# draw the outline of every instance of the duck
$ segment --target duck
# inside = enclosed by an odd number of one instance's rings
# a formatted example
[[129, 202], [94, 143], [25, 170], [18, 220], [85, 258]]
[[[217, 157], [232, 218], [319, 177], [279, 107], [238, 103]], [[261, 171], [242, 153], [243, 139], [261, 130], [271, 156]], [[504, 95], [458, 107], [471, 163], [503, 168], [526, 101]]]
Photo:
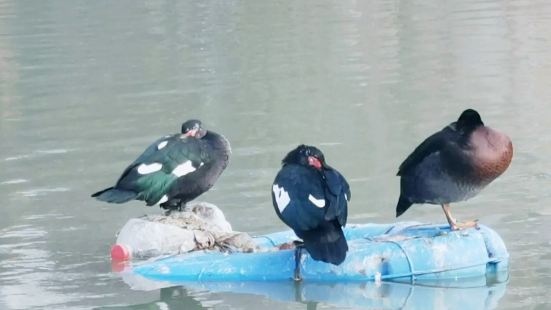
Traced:
[[186, 203], [196, 198], [210, 189], [228, 165], [231, 152], [230, 143], [225, 137], [210, 130], [204, 129], [200, 120], [193, 119], [183, 122], [180, 133], [162, 137], [153, 142], [140, 156], [125, 169], [114, 186], [107, 188], [90, 195], [101, 201], [119, 204], [134, 200], [145, 201], [147, 206], [158, 205], [169, 212], [177, 210], [181, 211]]
[[301, 144], [286, 155], [282, 161], [282, 167], [276, 176], [272, 186], [272, 202], [277, 216], [295, 232], [296, 236], [303, 241], [295, 241], [295, 261], [294, 280], [301, 281], [300, 264], [303, 248], [307, 251], [314, 260], [339, 265], [345, 260], [348, 247], [342, 228], [346, 225], [348, 210], [348, 203], [352, 197], [349, 185], [341, 173], [327, 164], [323, 153], [317, 147]]
[[432, 204], [441, 205], [451, 230], [456, 230], [477, 227], [477, 220], [472, 220], [460, 223], [451, 215], [450, 204], [467, 200], [475, 196], [490, 183], [506, 171], [510, 164], [513, 156], [513, 145], [510, 138], [506, 135], [485, 125], [477, 111], [473, 109], [467, 109], [462, 112], [457, 120], [425, 139], [400, 165], [397, 174], [400, 178], [400, 194], [396, 208], [396, 217], [400, 216], [414, 204]]

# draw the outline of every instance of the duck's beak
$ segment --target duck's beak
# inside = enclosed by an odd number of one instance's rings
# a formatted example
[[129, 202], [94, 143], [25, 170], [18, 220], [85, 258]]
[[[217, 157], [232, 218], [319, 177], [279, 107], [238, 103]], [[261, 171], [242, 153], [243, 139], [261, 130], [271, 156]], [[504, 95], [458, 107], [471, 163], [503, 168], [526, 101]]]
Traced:
[[194, 129], [187, 131], [184, 135], [187, 137], [193, 137], [197, 134], [198, 130], [199, 129]]
[[319, 170], [322, 168], [322, 164], [321, 161], [317, 158], [313, 156], [308, 156], [308, 163], [309, 165], [314, 167]]

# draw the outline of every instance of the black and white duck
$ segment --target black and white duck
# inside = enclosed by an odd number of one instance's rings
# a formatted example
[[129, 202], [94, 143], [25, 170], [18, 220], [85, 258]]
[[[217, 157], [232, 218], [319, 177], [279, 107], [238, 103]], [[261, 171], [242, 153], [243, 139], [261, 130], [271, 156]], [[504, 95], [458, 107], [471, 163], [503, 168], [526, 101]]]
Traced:
[[300, 262], [303, 246], [313, 259], [337, 265], [341, 264], [345, 259], [348, 247], [342, 228], [347, 222], [347, 206], [351, 196], [349, 185], [343, 176], [336, 170], [327, 164], [323, 154], [320, 150], [312, 146], [300, 145], [287, 154], [282, 161], [282, 166], [273, 183], [272, 190], [272, 200], [276, 213], [283, 222], [288, 225], [303, 242], [297, 243], [295, 255], [295, 280], [300, 280]]
[[186, 203], [194, 199], [210, 189], [227, 166], [231, 152], [230, 145], [226, 138], [210, 130], [205, 130], [200, 120], [189, 120], [182, 124], [181, 133], [163, 137], [154, 142], [132, 163], [126, 168], [114, 186], [92, 194], [97, 199], [111, 203], [122, 203], [132, 200], [138, 200], [145, 201], [147, 206], [159, 204], [161, 208], [169, 210], [181, 210]]

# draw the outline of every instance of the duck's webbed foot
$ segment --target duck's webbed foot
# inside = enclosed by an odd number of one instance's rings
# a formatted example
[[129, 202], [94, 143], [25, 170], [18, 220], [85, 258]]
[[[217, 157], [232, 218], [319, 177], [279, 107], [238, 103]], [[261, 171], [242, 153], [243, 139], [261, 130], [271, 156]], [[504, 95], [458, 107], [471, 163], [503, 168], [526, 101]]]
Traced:
[[471, 220], [464, 222], [457, 222], [455, 218], [452, 217], [450, 209], [449, 204], [442, 204], [442, 208], [444, 212], [448, 222], [450, 224], [450, 228], [452, 231], [470, 228], [474, 228], [473, 227], [478, 229], [478, 220]]
[[286, 250], [295, 248], [294, 242], [288, 242], [280, 244], [277, 246], [278, 250]]
[[182, 210], [184, 210], [186, 206], [186, 202], [185, 202], [182, 200], [180, 200], [178, 204], [177, 210], [180, 212], [182, 212]]
[[180, 211], [185, 207], [185, 203], [180, 199], [172, 199], [168, 201], [160, 204], [159, 206], [163, 209], [165, 210], [165, 215], [169, 216], [172, 212], [177, 210]]
[[470, 228], [479, 228], [478, 223], [478, 219], [473, 219], [475, 220], [471, 220], [464, 222], [456, 222], [455, 225], [455, 229], [451, 229], [454, 230], [458, 230]]

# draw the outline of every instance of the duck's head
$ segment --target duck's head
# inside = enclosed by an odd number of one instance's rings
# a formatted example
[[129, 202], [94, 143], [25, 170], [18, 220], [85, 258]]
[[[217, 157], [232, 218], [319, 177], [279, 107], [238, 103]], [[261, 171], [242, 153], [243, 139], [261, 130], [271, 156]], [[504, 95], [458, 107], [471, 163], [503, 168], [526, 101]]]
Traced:
[[465, 133], [469, 133], [481, 126], [485, 126], [481, 119], [480, 114], [476, 111], [472, 109], [468, 109], [463, 111], [456, 123], [456, 127], [460, 132]]
[[194, 137], [199, 139], [206, 135], [206, 131], [202, 126], [201, 120], [197, 120], [193, 119], [187, 121], [182, 124], [181, 131], [182, 135], [186, 136], [187, 137]]
[[293, 150], [288, 153], [282, 161], [283, 164], [297, 164], [302, 165], [307, 167], [311, 167], [315, 169], [320, 170], [323, 168], [330, 169], [330, 167], [326, 164], [325, 160], [324, 155], [319, 149], [315, 147], [302, 144]]

